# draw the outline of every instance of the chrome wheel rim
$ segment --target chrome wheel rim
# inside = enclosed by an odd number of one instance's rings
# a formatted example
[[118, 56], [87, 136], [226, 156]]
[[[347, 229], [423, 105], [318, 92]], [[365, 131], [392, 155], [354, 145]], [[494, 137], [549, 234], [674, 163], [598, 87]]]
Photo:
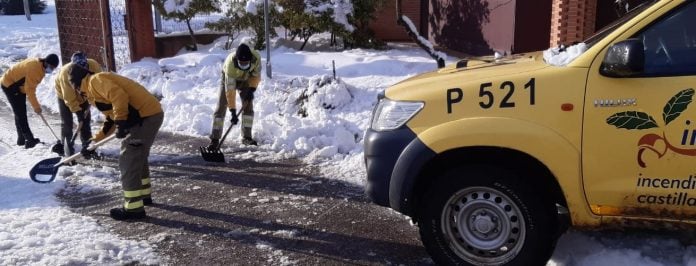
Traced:
[[508, 196], [497, 190], [486, 187], [470, 187], [461, 190], [454, 194], [447, 202], [442, 212], [442, 230], [454, 252], [460, 257], [469, 263], [477, 265], [496, 265], [508, 262], [516, 256], [522, 248], [525, 237], [525, 226], [523, 216], [519, 208]]

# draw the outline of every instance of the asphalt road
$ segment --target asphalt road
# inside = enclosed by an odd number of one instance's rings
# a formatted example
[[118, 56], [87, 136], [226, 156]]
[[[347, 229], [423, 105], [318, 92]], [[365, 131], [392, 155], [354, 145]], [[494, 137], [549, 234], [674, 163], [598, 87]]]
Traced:
[[[206, 139], [160, 133], [151, 154], [157, 159], [151, 162], [154, 206], [146, 206], [148, 218], [140, 221], [122, 222], [112, 220], [108, 215], [109, 209], [121, 206], [122, 202], [120, 186], [110, 191], [83, 193], [68, 188], [59, 194], [59, 198], [76, 212], [92, 217], [109, 230], [128, 239], [145, 240], [153, 244], [164, 259], [163, 264], [178, 265], [416, 265], [433, 264], [420, 241], [417, 229], [405, 217], [390, 210], [370, 203], [363, 194], [363, 188], [340, 181], [318, 177], [314, 168], [299, 161], [257, 162], [250, 160], [235, 160], [225, 163], [211, 163], [203, 161], [195, 148], [206, 143]], [[108, 157], [101, 161], [92, 161], [87, 163], [117, 168], [116, 157]], [[52, 116], [51, 124], [58, 125], [57, 117]], [[69, 183], [77, 180], [71, 177]]]

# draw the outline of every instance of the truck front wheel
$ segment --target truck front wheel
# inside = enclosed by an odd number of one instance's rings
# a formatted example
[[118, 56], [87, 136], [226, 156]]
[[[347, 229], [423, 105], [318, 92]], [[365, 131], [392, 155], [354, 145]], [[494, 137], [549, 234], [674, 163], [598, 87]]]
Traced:
[[503, 169], [482, 165], [471, 165], [450, 170], [437, 179], [422, 199], [419, 221], [419, 226], [422, 240], [429, 253], [439, 265], [545, 265], [551, 255], [555, 244], [553, 224], [555, 217], [555, 202], [544, 202], [543, 198], [531, 185], [513, 174]]

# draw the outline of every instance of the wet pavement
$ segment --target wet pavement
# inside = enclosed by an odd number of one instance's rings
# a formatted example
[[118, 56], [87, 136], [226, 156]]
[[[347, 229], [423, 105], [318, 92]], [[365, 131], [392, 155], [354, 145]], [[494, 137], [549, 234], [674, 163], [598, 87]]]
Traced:
[[[129, 239], [148, 240], [164, 258], [163, 264], [180, 265], [417, 265], [432, 264], [420, 241], [417, 227], [412, 225], [406, 217], [387, 209], [370, 203], [364, 195], [362, 187], [341, 181], [317, 177], [315, 169], [298, 161], [258, 162], [251, 160], [230, 160], [225, 163], [212, 163], [203, 161], [200, 155], [194, 153], [196, 147], [206, 144], [207, 139], [161, 133], [152, 150], [155, 160], [151, 162], [154, 205], [145, 207], [149, 218], [134, 222], [117, 222], [108, 217], [108, 210], [122, 204], [120, 187], [107, 191], [83, 193], [68, 189], [59, 194], [59, 198], [76, 212], [92, 217], [111, 231]], [[107, 157], [102, 161], [89, 161], [84, 164], [117, 168], [116, 157]], [[73, 176], [68, 183], [78, 181]]]

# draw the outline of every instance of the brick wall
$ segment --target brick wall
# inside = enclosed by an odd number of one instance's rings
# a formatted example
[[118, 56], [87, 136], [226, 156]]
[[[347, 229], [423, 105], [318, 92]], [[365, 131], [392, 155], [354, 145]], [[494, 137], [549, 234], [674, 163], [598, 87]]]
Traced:
[[[66, 63], [70, 62], [70, 57], [74, 51], [84, 51], [88, 57], [97, 60], [103, 66], [108, 66], [112, 70], [114, 66], [110, 28], [108, 24], [102, 22], [102, 16], [108, 22], [108, 12], [102, 14], [100, 10], [108, 10], [108, 0], [56, 0], [55, 2], [62, 62]], [[106, 63], [102, 56], [102, 49], [106, 49], [107, 55]], [[100, 4], [103, 5], [104, 9], [100, 9]]]
[[562, 44], [571, 44], [576, 42], [580, 42], [590, 35], [595, 31], [597, 0], [553, 0], [552, 13], [551, 32], [550, 45], [555, 46]]
[[[385, 41], [412, 41], [403, 27], [397, 24], [396, 5], [396, 0], [387, 0], [383, 9], [376, 14], [376, 18], [370, 27], [375, 33], [376, 38]], [[410, 18], [417, 28], [419, 28], [421, 24], [421, 0], [402, 0], [402, 13]], [[422, 31], [422, 29], [417, 30]]]
[[152, 6], [150, 1], [136, 0], [127, 0], [126, 3], [127, 9], [126, 24], [130, 45], [131, 61], [138, 61], [145, 57], [155, 57], [156, 53], [155, 48], [155, 41], [152, 14]]
[[[179, 52], [187, 45], [191, 45], [191, 39], [190, 35], [186, 34], [187, 35], [174, 35], [155, 37], [155, 42], [156, 52], [153, 57], [159, 58], [175, 56]], [[198, 44], [207, 45], [212, 43], [219, 38], [227, 35], [221, 34], [211, 33], [209, 34], [196, 34], [196, 40]]]

